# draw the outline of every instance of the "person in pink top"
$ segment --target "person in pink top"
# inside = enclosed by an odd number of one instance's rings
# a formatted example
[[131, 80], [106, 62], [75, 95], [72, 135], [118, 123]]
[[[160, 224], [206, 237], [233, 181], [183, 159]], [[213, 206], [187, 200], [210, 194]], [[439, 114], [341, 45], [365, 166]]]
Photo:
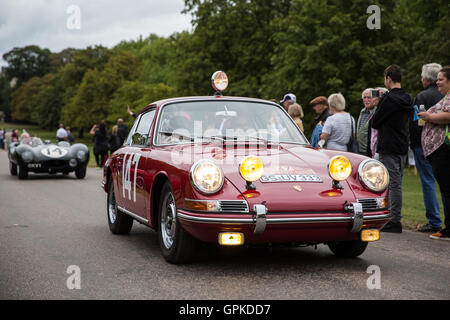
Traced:
[[422, 134], [421, 139], [424, 156], [431, 162], [433, 173], [439, 185], [442, 196], [444, 210], [445, 224], [445, 228], [438, 232], [431, 234], [430, 239], [450, 240], [450, 219], [449, 215], [450, 203], [450, 171], [448, 168], [450, 161], [450, 143], [448, 135], [450, 123], [450, 66], [446, 66], [439, 71], [437, 81], [438, 90], [445, 97], [427, 111], [417, 114], [420, 118], [426, 121]]

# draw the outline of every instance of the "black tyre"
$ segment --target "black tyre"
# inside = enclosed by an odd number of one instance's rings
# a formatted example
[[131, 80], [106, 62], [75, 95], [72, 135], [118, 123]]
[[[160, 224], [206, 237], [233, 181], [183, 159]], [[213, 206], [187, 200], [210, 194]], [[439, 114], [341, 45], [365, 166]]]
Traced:
[[14, 163], [10, 161], [9, 164], [10, 173], [12, 176], [16, 176], [17, 174], [17, 165]]
[[366, 250], [368, 244], [369, 243], [358, 240], [354, 240], [356, 241], [348, 241], [328, 243], [328, 245], [330, 249], [336, 256], [344, 258], [351, 258], [356, 257], [360, 255]]
[[192, 262], [198, 243], [196, 240], [185, 231], [177, 220], [176, 207], [175, 200], [172, 189], [169, 182], [166, 182], [162, 189], [158, 218], [158, 237], [163, 256], [167, 262], [175, 264]]
[[108, 223], [110, 231], [114, 234], [118, 234], [122, 235], [127, 234], [131, 231], [133, 223], [133, 219], [129, 216], [119, 210], [115, 199], [114, 188], [113, 182], [111, 178], [108, 184], [107, 207], [107, 215]]
[[17, 172], [18, 177], [23, 180], [28, 178], [28, 170], [26, 166], [24, 165], [20, 165], [20, 163], [17, 167], [18, 171]]
[[87, 169], [85, 165], [84, 167], [78, 168], [75, 169], [75, 175], [77, 179], [84, 179], [86, 175], [86, 171]]

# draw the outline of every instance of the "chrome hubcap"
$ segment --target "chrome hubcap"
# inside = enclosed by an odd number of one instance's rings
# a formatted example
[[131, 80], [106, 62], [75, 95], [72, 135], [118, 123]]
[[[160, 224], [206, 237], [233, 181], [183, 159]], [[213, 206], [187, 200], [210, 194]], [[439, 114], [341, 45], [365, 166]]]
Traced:
[[172, 247], [175, 235], [176, 227], [176, 208], [174, 199], [172, 194], [169, 194], [165, 199], [165, 201], [162, 207], [161, 224], [161, 234], [164, 245], [168, 250]]
[[114, 188], [111, 188], [111, 190], [109, 194], [108, 213], [109, 219], [112, 224], [115, 223], [116, 219], [116, 212], [117, 208], [116, 205], [114, 192]]

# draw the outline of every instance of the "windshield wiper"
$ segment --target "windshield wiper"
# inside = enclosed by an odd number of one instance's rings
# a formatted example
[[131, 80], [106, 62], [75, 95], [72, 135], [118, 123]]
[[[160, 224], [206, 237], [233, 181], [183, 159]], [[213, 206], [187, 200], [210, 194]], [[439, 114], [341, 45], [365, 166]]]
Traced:
[[218, 139], [223, 141], [224, 142], [228, 140], [232, 140], [242, 142], [246, 142], [248, 137], [249, 138], [250, 138], [261, 141], [267, 144], [274, 144], [278, 142], [271, 141], [257, 136], [245, 136], [241, 137], [235, 136], [217, 136], [217, 135], [215, 136], [207, 137], [213, 139]]

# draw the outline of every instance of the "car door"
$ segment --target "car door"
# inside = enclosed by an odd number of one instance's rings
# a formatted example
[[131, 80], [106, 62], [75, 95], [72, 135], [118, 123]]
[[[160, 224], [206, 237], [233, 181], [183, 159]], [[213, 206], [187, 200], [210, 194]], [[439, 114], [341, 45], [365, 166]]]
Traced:
[[146, 199], [148, 199], [148, 177], [146, 165], [150, 152], [150, 139], [151, 129], [155, 112], [154, 108], [140, 115], [136, 128], [130, 134], [129, 139], [125, 142], [126, 147], [122, 149], [120, 169], [118, 173], [122, 179], [117, 179], [120, 185], [118, 187], [119, 197], [122, 197], [124, 208], [132, 215], [146, 223], [148, 222], [148, 216], [147, 212], [148, 206]]

